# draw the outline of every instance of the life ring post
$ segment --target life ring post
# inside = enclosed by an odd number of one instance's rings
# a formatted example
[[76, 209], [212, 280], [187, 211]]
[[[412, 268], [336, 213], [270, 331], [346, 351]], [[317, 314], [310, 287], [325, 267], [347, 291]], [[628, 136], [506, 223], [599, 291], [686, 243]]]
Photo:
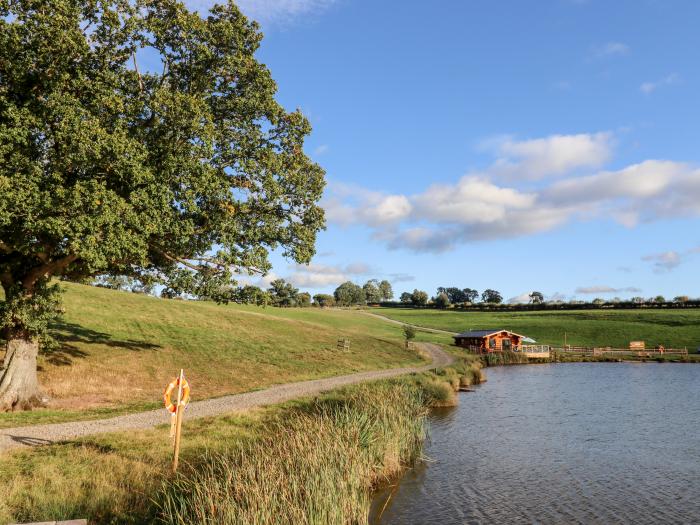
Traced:
[[175, 429], [174, 452], [172, 469], [174, 474], [176, 472], [178, 467], [181, 436], [181, 431], [183, 412], [184, 408], [183, 399], [184, 370], [181, 368], [178, 380], [178, 390], [177, 403], [175, 406], [175, 414], [176, 418]]

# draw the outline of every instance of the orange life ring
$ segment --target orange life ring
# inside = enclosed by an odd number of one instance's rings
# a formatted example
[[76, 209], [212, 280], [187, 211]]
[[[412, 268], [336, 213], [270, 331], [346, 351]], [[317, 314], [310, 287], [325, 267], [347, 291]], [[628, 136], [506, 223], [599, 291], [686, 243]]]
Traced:
[[[173, 380], [167, 387], [164, 392], [164, 401], [166, 410], [172, 413], [176, 413], [177, 411], [176, 405], [171, 400], [171, 394], [179, 385], [179, 377]], [[185, 407], [189, 402], [190, 396], [190, 388], [187, 380], [183, 378], [182, 387], [182, 397], [179, 405]]]

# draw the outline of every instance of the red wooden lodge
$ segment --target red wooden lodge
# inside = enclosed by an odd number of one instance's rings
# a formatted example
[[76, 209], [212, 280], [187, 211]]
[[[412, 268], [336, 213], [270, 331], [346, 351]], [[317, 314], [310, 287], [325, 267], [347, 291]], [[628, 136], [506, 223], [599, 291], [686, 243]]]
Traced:
[[500, 330], [473, 330], [461, 333], [453, 337], [457, 346], [463, 347], [475, 352], [484, 353], [510, 351], [517, 351], [521, 346], [523, 342], [535, 342], [528, 337], [506, 330], [502, 329]]

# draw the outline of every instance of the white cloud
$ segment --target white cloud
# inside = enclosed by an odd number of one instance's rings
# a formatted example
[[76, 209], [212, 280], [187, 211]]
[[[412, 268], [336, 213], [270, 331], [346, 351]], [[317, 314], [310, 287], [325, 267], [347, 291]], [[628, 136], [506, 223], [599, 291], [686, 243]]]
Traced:
[[650, 160], [615, 171], [606, 171], [583, 177], [578, 177], [558, 182], [545, 191], [548, 198], [558, 202], [595, 202], [604, 199], [613, 199], [625, 197], [642, 198], [652, 197], [667, 188], [670, 183], [689, 169], [683, 164], [667, 161]]
[[645, 82], [640, 85], [640, 90], [644, 93], [648, 95], [655, 91], [661, 87], [677, 84], [681, 81], [681, 77], [676, 73], [672, 73], [656, 81], [649, 81]]
[[563, 302], [567, 300], [568, 299], [566, 295], [559, 292], [555, 292], [555, 293], [547, 297], [546, 298], [546, 302], [555, 302], [553, 303]]
[[415, 276], [409, 274], [401, 273], [392, 273], [394, 274], [389, 274], [389, 278], [391, 282], [391, 283], [410, 282], [415, 280]]
[[[537, 173], [565, 173], [561, 180], [540, 183], [526, 190], [518, 188], [517, 180], [507, 184], [495, 182], [501, 174], [502, 162], [482, 171], [469, 173], [452, 184], [433, 184], [421, 192], [410, 195], [386, 194], [351, 186], [333, 185], [325, 204], [329, 221], [345, 225], [362, 224], [372, 228], [372, 237], [393, 249], [440, 253], [451, 249], [456, 245], [477, 240], [520, 237], [549, 231], [574, 220], [612, 220], [630, 228], [641, 222], [700, 215], [700, 169], [689, 164], [663, 160], [648, 160], [616, 170], [607, 170], [581, 175], [578, 170], [587, 163], [593, 166], [607, 158], [610, 138], [607, 134], [585, 135], [559, 136], [517, 143], [498, 138], [496, 154], [506, 151], [514, 158], [518, 155], [520, 160], [513, 162], [513, 171], [522, 172], [525, 166], [537, 165]], [[557, 144], [567, 152], [559, 153]]]
[[532, 292], [525, 292], [517, 296], [509, 298], [507, 301], [508, 304], [516, 304], [529, 303], [530, 301], [530, 293]]
[[621, 56], [629, 53], [630, 49], [628, 45], [620, 42], [612, 41], [606, 43], [602, 46], [598, 46], [595, 50], [595, 56], [600, 57]]
[[387, 195], [380, 192], [374, 192], [361, 188], [340, 184], [334, 184], [329, 188], [333, 195], [324, 199], [322, 205], [326, 211], [326, 216], [329, 221], [344, 224], [360, 222], [375, 226], [379, 226], [399, 222], [407, 217], [411, 211], [411, 205], [407, 197], [403, 195]]
[[314, 288], [340, 284], [350, 280], [359, 275], [366, 275], [373, 271], [371, 267], [364, 263], [357, 262], [349, 264], [346, 266], [317, 264], [313, 263], [306, 265], [297, 264], [292, 266], [293, 273], [286, 278], [297, 287], [310, 287]]
[[659, 273], [665, 273], [673, 270], [682, 264], [689, 257], [694, 254], [700, 253], [700, 247], [696, 247], [682, 252], [674, 251], [674, 250], [642, 256], [642, 261], [651, 262], [654, 272]]
[[593, 134], [561, 135], [553, 135], [542, 138], [520, 141], [516, 141], [510, 138], [505, 138], [495, 145], [500, 156], [490, 170], [492, 174], [511, 179], [521, 179], [536, 180], [551, 176], [560, 176], [580, 168], [600, 167], [610, 158], [612, 150], [612, 133], [601, 132]]
[[681, 264], [681, 255], [675, 251], [668, 251], [666, 252], [653, 254], [642, 257], [643, 261], [653, 262], [654, 269], [657, 273], [661, 272], [670, 271], [674, 269]]
[[257, 278], [251, 279], [251, 276], [244, 274], [238, 274], [236, 278], [237, 282], [241, 285], [251, 285], [259, 287], [263, 289], [269, 288], [271, 282], [279, 278], [278, 274], [271, 272], [263, 276], [258, 276]]
[[[500, 187], [485, 179], [474, 176], [465, 176], [455, 185], [432, 185], [423, 193], [413, 198], [415, 217], [423, 218], [440, 223], [490, 223], [504, 218], [508, 210], [526, 209], [532, 207], [535, 199], [534, 195], [521, 193], [514, 189]], [[412, 207], [408, 202], [405, 211], [410, 212]]]
[[580, 294], [601, 294], [620, 293], [624, 292], [635, 293], [640, 293], [643, 291], [636, 287], [629, 287], [615, 288], [608, 286], [602, 285], [604, 286], [596, 286], [580, 287], [575, 290], [575, 293]]
[[317, 157], [318, 156], [320, 156], [324, 154], [329, 151], [329, 146], [325, 144], [322, 144], [318, 146], [313, 150], [313, 155]]

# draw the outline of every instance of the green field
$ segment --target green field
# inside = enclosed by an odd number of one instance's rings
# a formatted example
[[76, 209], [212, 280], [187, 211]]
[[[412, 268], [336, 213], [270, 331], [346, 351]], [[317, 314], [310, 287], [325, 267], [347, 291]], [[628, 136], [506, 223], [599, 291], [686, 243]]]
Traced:
[[[66, 283], [64, 299], [65, 315], [50, 331], [60, 344], [55, 350], [41, 353], [39, 360], [39, 379], [51, 398], [49, 408], [25, 413], [0, 414], [0, 427], [101, 416], [160, 406], [163, 389], [182, 367], [192, 386], [193, 400], [253, 390], [276, 384], [362, 371], [416, 364], [422, 361], [415, 352], [405, 349], [401, 328], [356, 312], [338, 310], [261, 308], [252, 306], [220, 305], [209, 302], [167, 300], [126, 292]], [[351, 342], [349, 352], [337, 348], [337, 338], [347, 338]]]
[[562, 345], [566, 334], [567, 343], [576, 346], [600, 347], [605, 346], [627, 348], [631, 340], [644, 340], [649, 348], [659, 344], [669, 348], [686, 348], [693, 353], [700, 345], [700, 309], [668, 310], [597, 310], [575, 311], [499, 312], [467, 312], [420, 309], [382, 308], [372, 312], [400, 321], [420, 326], [458, 332], [474, 329], [507, 329], [534, 338], [539, 344]]

